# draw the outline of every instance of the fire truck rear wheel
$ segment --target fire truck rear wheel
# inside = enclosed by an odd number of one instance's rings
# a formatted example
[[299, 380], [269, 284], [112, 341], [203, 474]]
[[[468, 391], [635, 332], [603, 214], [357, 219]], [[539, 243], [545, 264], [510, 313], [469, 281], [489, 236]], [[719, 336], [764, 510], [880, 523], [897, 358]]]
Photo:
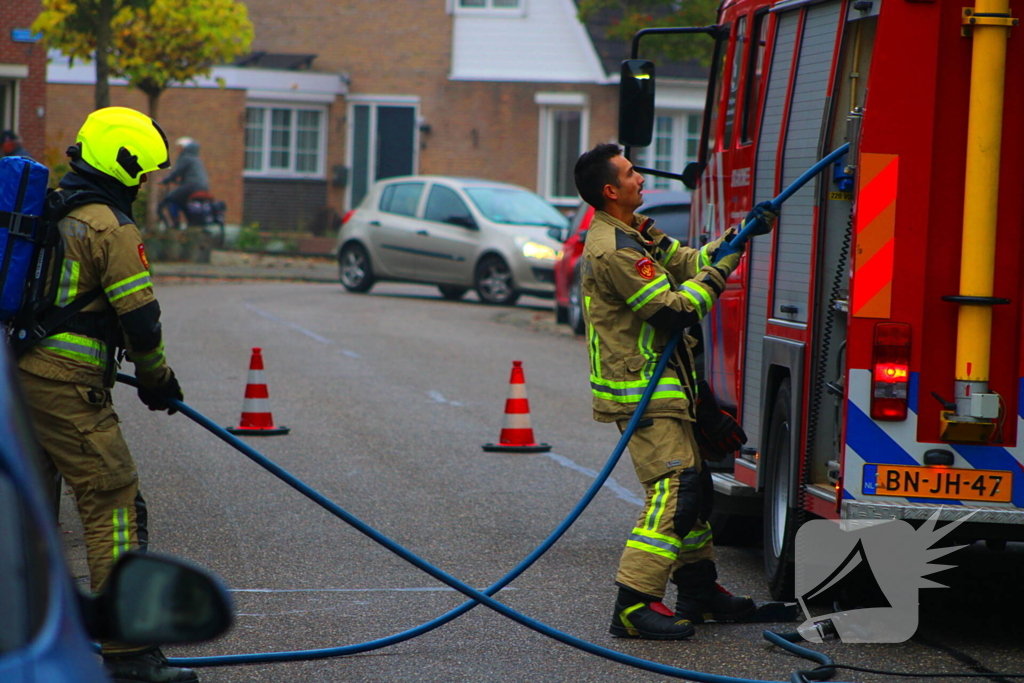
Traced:
[[790, 493], [793, 485], [790, 466], [791, 456], [790, 428], [791, 383], [787, 377], [781, 384], [776, 393], [769, 429], [764, 498], [764, 542], [763, 547], [765, 575], [769, 590], [775, 600], [792, 600], [794, 591], [794, 540], [796, 528], [796, 512], [790, 505]]

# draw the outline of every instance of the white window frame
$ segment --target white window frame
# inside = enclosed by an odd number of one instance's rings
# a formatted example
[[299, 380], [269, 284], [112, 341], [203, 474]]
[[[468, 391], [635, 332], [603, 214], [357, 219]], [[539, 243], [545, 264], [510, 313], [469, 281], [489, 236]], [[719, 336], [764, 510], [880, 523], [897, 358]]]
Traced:
[[558, 92], [545, 93], [539, 91], [535, 96], [535, 103], [539, 105], [538, 168], [538, 193], [556, 206], [575, 207], [580, 201], [577, 193], [565, 196], [554, 195], [554, 175], [552, 165], [554, 161], [554, 151], [553, 147], [555, 118], [553, 114], [560, 111], [578, 111], [581, 117], [579, 147], [580, 153], [586, 151], [589, 137], [589, 99], [584, 93]]
[[[680, 174], [688, 162], [696, 161], [696, 149], [699, 145], [702, 112], [690, 110], [657, 109], [655, 113], [655, 131], [651, 146], [644, 148], [634, 148], [632, 154], [635, 164], [640, 167], [664, 170]], [[659, 117], [669, 117], [672, 121], [671, 152], [666, 164], [659, 168], [652, 159], [657, 139], [657, 125]], [[648, 175], [647, 184], [648, 189], [679, 189], [677, 181]], [[694, 141], [694, 155], [686, 154], [689, 141]], [[696, 121], [696, 133], [691, 133], [688, 126], [691, 121]]]
[[[0, 65], [0, 88], [7, 92], [5, 99], [7, 103], [7, 108], [5, 112], [0, 112], [0, 125], [6, 130], [18, 131], [20, 127], [19, 115], [21, 95], [20, 88], [22, 79], [27, 77], [27, 67], [24, 67], [24, 72], [14, 68], [5, 69], [5, 65]], [[21, 65], [10, 65], [15, 68]]]
[[[264, 110], [262, 158], [262, 170], [243, 170], [243, 176], [249, 178], [326, 179], [327, 125], [329, 113], [328, 107], [322, 105], [276, 101], [259, 101], [249, 100], [246, 104], [246, 120], [250, 107]], [[298, 115], [299, 111], [311, 111], [319, 113], [319, 123], [317, 157], [317, 167], [315, 171], [295, 171], [297, 155], [297, 135]], [[270, 168], [271, 143], [271, 112], [275, 109], [285, 109], [291, 111], [291, 138], [289, 150], [289, 169]]]
[[529, 0], [518, 0], [517, 7], [507, 7], [495, 6], [495, 0], [482, 0], [485, 6], [479, 7], [471, 7], [463, 6], [464, 0], [446, 0], [446, 11], [457, 16], [472, 16], [518, 18], [525, 17], [527, 13], [527, 4]]

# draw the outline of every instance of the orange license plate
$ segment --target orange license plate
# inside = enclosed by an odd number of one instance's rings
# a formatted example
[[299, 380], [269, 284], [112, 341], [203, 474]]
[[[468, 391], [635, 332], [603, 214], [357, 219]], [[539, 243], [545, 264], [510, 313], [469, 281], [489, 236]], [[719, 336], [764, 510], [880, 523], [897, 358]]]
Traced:
[[996, 502], [1010, 502], [1012, 491], [1012, 473], [1007, 471], [905, 466], [874, 464], [864, 464], [862, 493], [872, 495]]

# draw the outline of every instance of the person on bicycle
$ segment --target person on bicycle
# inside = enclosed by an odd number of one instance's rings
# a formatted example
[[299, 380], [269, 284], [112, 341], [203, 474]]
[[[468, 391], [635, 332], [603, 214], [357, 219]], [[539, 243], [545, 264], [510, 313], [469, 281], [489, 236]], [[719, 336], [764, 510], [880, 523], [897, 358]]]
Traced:
[[185, 212], [189, 198], [193, 193], [209, 190], [208, 176], [202, 161], [199, 156], [200, 146], [191, 137], [181, 137], [176, 142], [179, 153], [170, 174], [159, 182], [162, 186], [176, 181], [179, 185], [167, 193], [158, 206], [159, 217], [170, 227], [179, 227], [179, 214]]

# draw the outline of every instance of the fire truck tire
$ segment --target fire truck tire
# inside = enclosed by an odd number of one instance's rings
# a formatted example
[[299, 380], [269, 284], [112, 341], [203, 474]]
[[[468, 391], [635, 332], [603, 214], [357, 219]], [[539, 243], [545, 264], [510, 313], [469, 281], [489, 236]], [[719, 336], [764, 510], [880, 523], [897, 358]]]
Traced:
[[791, 384], [787, 377], [777, 389], [769, 427], [764, 498], [764, 514], [763, 519], [764, 539], [763, 548], [765, 575], [771, 597], [776, 600], [792, 600], [794, 591], [794, 551], [796, 524], [796, 512], [789, 503], [792, 486], [790, 464], [791, 455], [790, 432], [790, 414]]

